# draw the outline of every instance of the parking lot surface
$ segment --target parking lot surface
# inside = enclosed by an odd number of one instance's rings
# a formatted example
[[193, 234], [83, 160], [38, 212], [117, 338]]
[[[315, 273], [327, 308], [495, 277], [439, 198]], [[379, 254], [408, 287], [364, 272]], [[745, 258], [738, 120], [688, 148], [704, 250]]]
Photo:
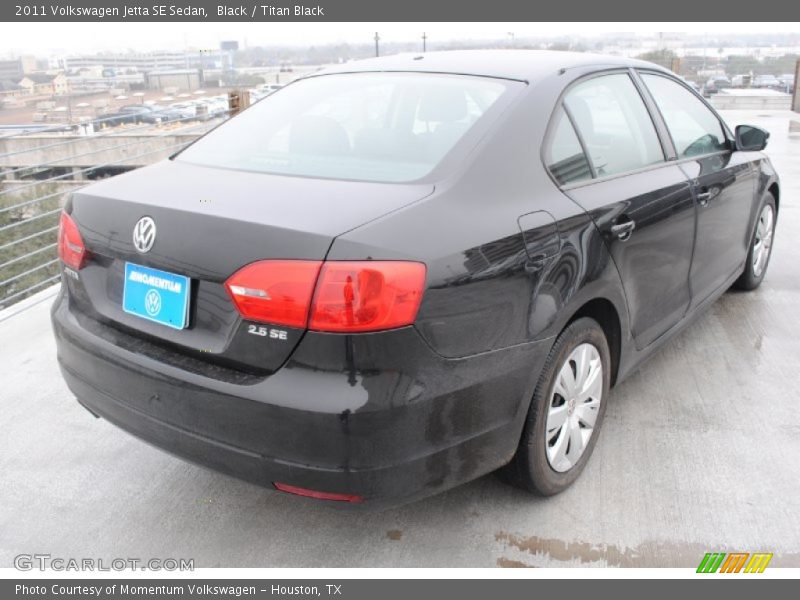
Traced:
[[800, 243], [800, 133], [790, 134], [790, 121], [800, 121], [800, 115], [783, 111], [757, 112], [723, 112], [730, 124], [746, 122], [767, 128], [772, 134], [768, 151], [783, 181], [773, 258], [764, 284], [754, 293], [729, 292], [612, 393], [603, 429], [592, 459], [576, 485], [557, 497], [542, 500], [508, 486], [492, 475], [418, 503], [376, 514], [347, 513], [256, 487], [178, 460], [91, 416], [75, 402], [58, 373], [46, 299], [18, 314], [0, 315], [0, 567], [11, 567], [14, 555], [39, 553], [78, 558], [192, 558], [196, 567], [474, 567], [565, 566], [696, 567], [707, 551], [773, 552], [771, 567], [800, 565]]

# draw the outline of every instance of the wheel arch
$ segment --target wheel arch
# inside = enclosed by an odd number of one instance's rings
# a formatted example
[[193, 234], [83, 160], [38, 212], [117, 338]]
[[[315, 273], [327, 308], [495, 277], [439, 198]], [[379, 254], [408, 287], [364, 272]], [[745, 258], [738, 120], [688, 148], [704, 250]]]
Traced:
[[609, 346], [609, 350], [611, 358], [611, 386], [615, 384], [619, 367], [622, 348], [622, 325], [619, 312], [613, 302], [604, 297], [596, 297], [587, 301], [575, 310], [564, 326], [561, 331], [578, 319], [585, 317], [591, 318], [598, 322], [604, 333]]
[[771, 193], [775, 200], [776, 212], [780, 211], [779, 210], [780, 198], [780, 191], [778, 181], [774, 181], [768, 186], [767, 191]]

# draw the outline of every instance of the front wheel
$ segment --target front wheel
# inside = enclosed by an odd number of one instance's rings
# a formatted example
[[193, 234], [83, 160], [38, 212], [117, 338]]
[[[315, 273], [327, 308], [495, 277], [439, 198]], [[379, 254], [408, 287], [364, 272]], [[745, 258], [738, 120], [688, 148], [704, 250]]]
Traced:
[[776, 219], [776, 204], [773, 195], [768, 192], [765, 196], [760, 209], [759, 215], [749, 248], [744, 271], [734, 284], [736, 288], [744, 290], [752, 290], [757, 288], [764, 279], [771, 255]]
[[592, 453], [604, 416], [610, 385], [610, 354], [606, 338], [600, 325], [592, 318], [580, 318], [569, 325], [559, 336], [549, 354], [534, 393], [519, 447], [514, 457], [501, 473], [511, 483], [538, 494], [547, 496], [561, 492], [576, 480]]

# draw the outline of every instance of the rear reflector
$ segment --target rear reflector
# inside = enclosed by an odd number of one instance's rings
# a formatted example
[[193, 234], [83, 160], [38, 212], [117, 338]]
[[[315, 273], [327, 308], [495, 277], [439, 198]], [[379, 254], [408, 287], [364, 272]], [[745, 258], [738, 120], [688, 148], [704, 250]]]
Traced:
[[306, 328], [309, 308], [320, 267], [321, 261], [283, 260], [266, 260], [250, 264], [239, 270], [226, 281], [226, 287], [240, 314], [247, 319], [299, 328]]
[[245, 266], [229, 278], [225, 285], [239, 312], [246, 319], [325, 332], [354, 333], [384, 330], [410, 325], [414, 322], [424, 292], [426, 269], [423, 263], [398, 261], [338, 261], [264, 260]]
[[355, 503], [360, 503], [364, 501], [363, 496], [337, 493], [324, 492], [293, 486], [278, 482], [273, 482], [274, 487], [280, 491], [296, 495], [324, 500], [337, 501]]
[[58, 237], [58, 255], [65, 265], [75, 270], [80, 270], [85, 264], [88, 258], [88, 254], [77, 226], [71, 216], [64, 212], [61, 213]]
[[424, 291], [426, 269], [424, 264], [415, 262], [387, 261], [334, 261], [323, 263], [311, 312], [309, 329], [330, 332], [362, 332], [384, 330], [410, 325], [414, 322]]

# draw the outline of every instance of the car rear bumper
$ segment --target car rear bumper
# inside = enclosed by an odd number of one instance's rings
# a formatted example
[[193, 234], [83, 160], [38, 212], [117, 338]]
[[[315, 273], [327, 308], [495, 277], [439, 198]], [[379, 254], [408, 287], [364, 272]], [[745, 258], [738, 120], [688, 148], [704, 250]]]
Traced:
[[460, 359], [446, 359], [431, 351], [413, 327], [381, 333], [354, 336], [307, 333], [285, 365], [272, 375], [243, 383], [211, 377], [195, 369], [184, 369], [130, 343], [111, 325], [92, 321], [71, 309], [68, 295], [62, 291], [54, 304], [52, 314], [60, 367], [70, 389], [88, 410], [140, 438], [180, 457], [269, 488], [277, 482], [318, 491], [361, 496], [365, 507], [400, 504], [471, 480], [504, 465], [515, 453], [534, 383], [553, 340], [546, 340]]

